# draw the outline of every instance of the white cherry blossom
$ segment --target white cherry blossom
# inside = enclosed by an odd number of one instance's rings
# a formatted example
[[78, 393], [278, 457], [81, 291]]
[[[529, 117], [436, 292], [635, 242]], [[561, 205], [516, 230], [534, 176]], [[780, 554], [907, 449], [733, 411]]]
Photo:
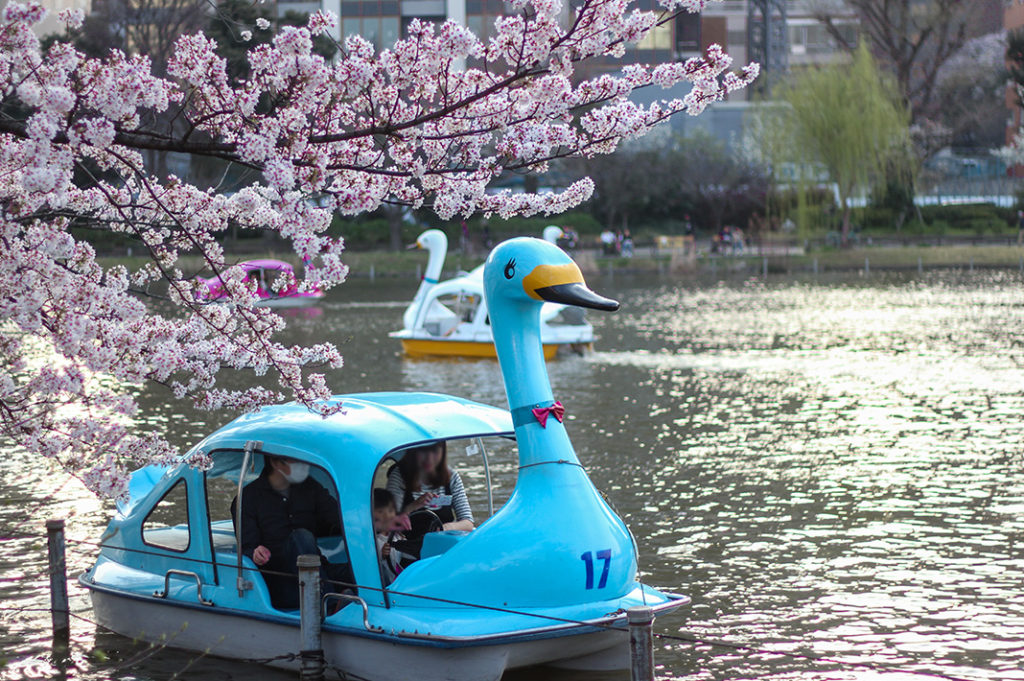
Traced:
[[[112, 51], [102, 59], [88, 58], [63, 41], [43, 50], [32, 28], [46, 14], [39, 4], [10, 2], [0, 12], [0, 98], [10, 114], [0, 120], [0, 432], [16, 445], [55, 461], [103, 496], [125, 495], [127, 471], [142, 464], [169, 461], [179, 454], [163, 435], [138, 425], [134, 390], [143, 383], [163, 384], [172, 396], [204, 409], [252, 410], [290, 397], [325, 415], [334, 412], [324, 371], [343, 365], [334, 345], [286, 346], [276, 339], [285, 321], [256, 302], [254, 286], [219, 244], [229, 230], [270, 231], [287, 240], [307, 265], [302, 280], [273, 282], [271, 286], [327, 289], [344, 281], [343, 242], [326, 234], [333, 214], [362, 214], [389, 203], [431, 208], [446, 220], [480, 212], [505, 216], [559, 213], [588, 200], [594, 185], [586, 178], [555, 194], [489, 193], [489, 183], [505, 171], [542, 172], [554, 158], [611, 153], [623, 139], [642, 135], [676, 112], [695, 114], [756, 78], [756, 64], [731, 73], [731, 61], [717, 45], [686, 63], [635, 65], [591, 78], [578, 77], [578, 66], [590, 58], [613, 58], [682, 11], [699, 12], [708, 0], [660, 0], [659, 11], [639, 11], [630, 0], [580, 0], [564, 21], [562, 0], [511, 0], [514, 13], [496, 20], [493, 35], [485, 42], [457, 23], [410, 22], [406, 37], [381, 53], [359, 36], [346, 37], [337, 60], [327, 61], [313, 51], [313, 37], [331, 34], [338, 18], [317, 11], [305, 27], [281, 27], [270, 43], [251, 46], [248, 80], [233, 82], [214, 42], [200, 34], [179, 37], [163, 78], [155, 76], [149, 57]], [[185, 178], [155, 176], [143, 161], [150, 152], [176, 152], [240, 164], [260, 179], [228, 196], [193, 185]], [[137, 271], [101, 266], [90, 243], [72, 236], [71, 227], [127, 234], [149, 258]], [[183, 255], [198, 260], [222, 279], [227, 304], [208, 304], [182, 261]], [[689, 86], [687, 95], [642, 106], [629, 98], [640, 87], [672, 88]], [[221, 382], [223, 371], [250, 371], [261, 378], [258, 387], [235, 391]], [[81, 12], [65, 11], [59, 16], [72, 31], [81, 25]], [[259, 18], [255, 28], [268, 31], [270, 23]]]

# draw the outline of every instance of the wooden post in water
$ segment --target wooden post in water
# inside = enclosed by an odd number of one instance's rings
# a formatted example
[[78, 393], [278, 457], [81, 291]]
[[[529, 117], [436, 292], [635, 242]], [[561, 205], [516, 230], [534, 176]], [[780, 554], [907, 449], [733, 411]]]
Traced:
[[374, 264], [370, 264], [369, 277], [371, 281], [371, 282], [375, 281], [375, 268]]
[[418, 281], [423, 279], [422, 278], [421, 264], [417, 263], [416, 270], [416, 278]]
[[766, 256], [762, 260], [762, 274], [763, 278], [767, 278], [768, 274], [768, 260]]
[[923, 261], [921, 256], [919, 256], [918, 259], [918, 270], [919, 274], [923, 273]]
[[325, 669], [324, 653], [322, 645], [322, 613], [320, 576], [321, 560], [319, 555], [298, 555], [297, 562], [300, 597], [300, 633], [301, 637], [300, 658], [300, 681], [323, 681]]
[[972, 272], [974, 271], [974, 260], [973, 256], [971, 256], [969, 262], [969, 271]]
[[631, 681], [654, 681], [655, 677], [654, 672], [653, 639], [652, 628], [654, 617], [652, 608], [645, 606], [637, 606], [627, 609], [627, 619], [630, 637]]
[[870, 274], [870, 266], [869, 257], [865, 256], [865, 274], [868, 275]]
[[813, 259], [813, 273], [818, 276], [819, 271], [818, 258], [816, 257], [814, 258]]
[[66, 562], [65, 519], [51, 519], [46, 521], [48, 557], [51, 599], [51, 616], [54, 642], [62, 641], [66, 642], [69, 636], [70, 622], [70, 615], [67, 585]]

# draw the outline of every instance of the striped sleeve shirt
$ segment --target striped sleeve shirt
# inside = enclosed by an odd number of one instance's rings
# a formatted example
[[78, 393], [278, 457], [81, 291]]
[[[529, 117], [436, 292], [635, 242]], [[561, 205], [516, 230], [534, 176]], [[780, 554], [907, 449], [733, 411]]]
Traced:
[[[434, 493], [438, 498], [426, 508], [437, 505], [452, 505], [456, 520], [465, 520], [474, 521], [470, 505], [459, 473], [452, 470], [450, 484], [451, 496], [450, 500], [446, 498], [446, 491], [443, 486], [433, 487], [423, 487], [419, 490], [412, 493], [413, 501], [426, 493]], [[400, 512], [404, 506], [405, 492], [405, 481], [397, 466], [388, 474], [387, 489], [392, 495]]]

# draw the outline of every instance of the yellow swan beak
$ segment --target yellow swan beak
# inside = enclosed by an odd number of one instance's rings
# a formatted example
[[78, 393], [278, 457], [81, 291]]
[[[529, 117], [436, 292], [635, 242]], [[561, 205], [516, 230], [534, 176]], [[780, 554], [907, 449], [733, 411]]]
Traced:
[[615, 311], [620, 307], [618, 302], [595, 293], [587, 287], [581, 272], [575, 262], [559, 265], [539, 265], [523, 279], [523, 287], [528, 296], [538, 300], [607, 311]]

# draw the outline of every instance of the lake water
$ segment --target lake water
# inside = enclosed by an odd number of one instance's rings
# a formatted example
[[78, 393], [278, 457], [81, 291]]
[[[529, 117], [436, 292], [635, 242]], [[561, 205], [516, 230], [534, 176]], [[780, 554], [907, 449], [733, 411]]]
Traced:
[[[658, 640], [659, 677], [727, 679], [910, 680], [929, 673], [968, 679], [1024, 679], [1024, 283], [1017, 275], [944, 273], [917, 278], [890, 275], [793, 281], [593, 278], [592, 287], [623, 301], [619, 314], [589, 314], [601, 339], [589, 357], [563, 357], [549, 365], [555, 394], [567, 406], [571, 438], [591, 476], [627, 521], [637, 538], [645, 581], [691, 595], [693, 606], [657, 621], [657, 632], [750, 645], [763, 653]], [[0, 660], [0, 678], [93, 679], [293, 679], [294, 675], [167, 650], [152, 651], [75, 619], [70, 663], [54, 665], [49, 650], [47, 601], [44, 539], [10, 538], [11, 530], [39, 532], [46, 517], [68, 517], [70, 540], [96, 541], [109, 513], [74, 481], [10, 451], [0, 462]], [[385, 333], [398, 327], [403, 307], [416, 287], [412, 280], [361, 280], [342, 285], [319, 309], [294, 313], [289, 335], [294, 342], [335, 341], [346, 354], [346, 367], [333, 377], [337, 392], [389, 389], [442, 391], [504, 406], [499, 372], [493, 361], [406, 361]], [[175, 441], [187, 446], [230, 418], [224, 414], [195, 413], [157, 391], [144, 393], [145, 418], [170, 430]], [[484, 504], [482, 474], [475, 462], [456, 460], [478, 509]], [[86, 570], [93, 558], [86, 545], [71, 543], [70, 573]], [[506, 494], [515, 471], [513, 461], [497, 464], [496, 479]], [[531, 671], [512, 678], [581, 679], [578, 675]], [[73, 609], [88, 619], [87, 597], [73, 584]], [[844, 666], [835, 660], [891, 667], [892, 671]]]

